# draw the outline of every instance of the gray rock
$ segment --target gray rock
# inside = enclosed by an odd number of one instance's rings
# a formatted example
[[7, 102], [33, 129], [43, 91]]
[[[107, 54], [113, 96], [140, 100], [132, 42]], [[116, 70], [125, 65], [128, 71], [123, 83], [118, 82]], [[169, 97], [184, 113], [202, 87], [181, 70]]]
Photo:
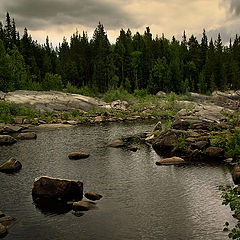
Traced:
[[167, 95], [165, 92], [161, 91], [160, 91], [155, 95], [159, 98], [165, 98]]
[[128, 109], [129, 105], [127, 101], [115, 100], [117, 101], [113, 101], [111, 104], [111, 108], [112, 108], [125, 111], [126, 110]]
[[97, 193], [91, 192], [87, 192], [83, 195], [88, 199], [93, 201], [100, 200], [102, 197], [103, 196]]
[[70, 160], [71, 159], [75, 159], [74, 160], [80, 159], [87, 158], [89, 157], [89, 154], [88, 153], [80, 152], [71, 152], [71, 154], [70, 152], [68, 156]]
[[36, 139], [37, 138], [37, 134], [34, 132], [27, 132], [23, 133], [20, 133], [17, 137], [18, 139], [23, 140], [27, 140]]
[[9, 92], [4, 95], [4, 100], [7, 101], [22, 105], [30, 105], [42, 111], [44, 110], [55, 111], [68, 111], [74, 109], [79, 109], [87, 111], [97, 108], [105, 108], [106, 104], [105, 102], [89, 97], [77, 94], [73, 94], [54, 91], [36, 91], [18, 90], [13, 92]]
[[71, 200], [81, 200], [83, 196], [83, 184], [81, 181], [66, 179], [62, 179], [49, 177], [45, 176], [41, 176], [41, 177], [36, 178], [33, 184], [32, 191], [32, 195], [34, 200], [44, 198], [55, 200], [62, 200], [66, 201]]
[[22, 164], [18, 161], [13, 158], [10, 158], [1, 165], [0, 166], [0, 172], [15, 172], [19, 171], [22, 167]]
[[23, 128], [19, 126], [11, 125], [6, 125], [4, 128], [4, 132], [11, 133], [15, 133], [20, 132]]

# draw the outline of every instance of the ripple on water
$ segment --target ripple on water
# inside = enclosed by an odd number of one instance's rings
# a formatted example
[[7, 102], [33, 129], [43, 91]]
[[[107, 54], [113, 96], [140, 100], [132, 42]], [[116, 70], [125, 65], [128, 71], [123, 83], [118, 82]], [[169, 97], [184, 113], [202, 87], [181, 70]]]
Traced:
[[[0, 148], [0, 160], [4, 162], [10, 155], [22, 162], [23, 168], [19, 173], [10, 175], [0, 174], [0, 190], [1, 194], [0, 209], [8, 214], [20, 219], [8, 236], [8, 239], [92, 239], [184, 239], [225, 239], [226, 235], [222, 231], [224, 221], [233, 221], [229, 207], [222, 206], [220, 193], [217, 189], [217, 185], [232, 185], [231, 173], [225, 166], [208, 165], [203, 163], [191, 164], [184, 166], [156, 166], [154, 162], [160, 158], [149, 146], [141, 146], [137, 152], [133, 152], [122, 149], [117, 149], [106, 147], [111, 141], [120, 137], [132, 135], [151, 130], [155, 123], [114, 123], [106, 125], [82, 126], [71, 128], [39, 132], [37, 140], [20, 141], [14, 145]], [[78, 179], [83, 180], [85, 191], [94, 191], [100, 193], [105, 197], [97, 203], [97, 210], [89, 211], [82, 216], [76, 217], [67, 209], [52, 212], [51, 210], [38, 208], [33, 202], [31, 195], [31, 188], [34, 178], [43, 175], [63, 178]], [[76, 161], [68, 160], [68, 153], [73, 151], [83, 151], [91, 154], [89, 158]]]

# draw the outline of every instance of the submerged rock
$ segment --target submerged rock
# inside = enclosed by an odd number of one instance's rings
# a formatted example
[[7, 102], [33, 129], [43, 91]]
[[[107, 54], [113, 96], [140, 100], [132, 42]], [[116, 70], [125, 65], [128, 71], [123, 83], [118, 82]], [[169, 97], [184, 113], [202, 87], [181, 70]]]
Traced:
[[7, 229], [4, 225], [0, 224], [0, 238], [2, 238], [6, 236], [8, 232], [7, 233]]
[[0, 224], [1, 224], [7, 228], [9, 228], [14, 224], [16, 223], [17, 219], [11, 216], [3, 216], [5, 217], [1, 217], [0, 220]]
[[68, 156], [70, 160], [71, 159], [75, 159], [74, 160], [80, 159], [87, 158], [89, 157], [89, 154], [88, 153], [80, 152], [71, 152], [71, 154], [70, 152]]
[[86, 211], [96, 208], [95, 204], [91, 202], [87, 201], [77, 201], [79, 202], [74, 202], [72, 206], [72, 209], [75, 211]]
[[119, 148], [124, 147], [124, 142], [121, 140], [115, 140], [110, 144], [109, 145], [110, 147]]
[[12, 173], [10, 172], [15, 172], [19, 171], [22, 167], [22, 164], [20, 162], [13, 158], [10, 158], [1, 165], [0, 166], [0, 172], [7, 172]]
[[54, 178], [45, 176], [41, 176], [41, 177], [36, 178], [33, 184], [32, 191], [32, 195], [34, 199], [35, 200], [43, 198], [47, 199], [68, 201], [69, 200], [81, 200], [83, 196], [83, 184], [81, 181], [66, 179]]
[[83, 195], [88, 199], [93, 201], [100, 200], [102, 197], [102, 195], [92, 192], [88, 192]]
[[165, 158], [157, 161], [156, 164], [157, 165], [172, 165], [181, 164], [185, 163], [184, 159], [183, 159], [179, 157], [172, 157], [170, 158]]
[[16, 143], [18, 141], [16, 139], [9, 135], [0, 135], [0, 145], [8, 145]]
[[16, 137], [21, 140], [25, 140], [36, 139], [37, 138], [37, 134], [34, 132], [24, 132], [26, 133], [21, 133]]

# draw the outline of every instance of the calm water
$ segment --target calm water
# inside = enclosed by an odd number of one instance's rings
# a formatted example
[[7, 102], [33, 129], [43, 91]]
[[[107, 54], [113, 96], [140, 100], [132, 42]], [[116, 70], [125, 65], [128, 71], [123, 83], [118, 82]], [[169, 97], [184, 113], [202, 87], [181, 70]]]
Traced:
[[[189, 240], [199, 239], [220, 240], [227, 239], [226, 235], [222, 232], [223, 224], [227, 221], [234, 223], [230, 210], [228, 206], [222, 206], [220, 193], [217, 189], [217, 185], [232, 185], [232, 179], [228, 168], [224, 166], [209, 165], [201, 163], [187, 166], [156, 166], [154, 162], [160, 158], [149, 146], [141, 145], [137, 152], [106, 147], [108, 143], [117, 138], [151, 130], [154, 123], [114, 123], [107, 125], [83, 126], [71, 128], [39, 132], [37, 140], [21, 141], [12, 146], [0, 146], [0, 163], [12, 156], [22, 162], [23, 168], [19, 173], [11, 175], [0, 173], [0, 209], [7, 214], [18, 218], [19, 222], [11, 229], [6, 239], [62, 240], [83, 239], [93, 240], [142, 239], [160, 239], [173, 240], [178, 239]], [[33, 203], [31, 193], [31, 188], [34, 178], [42, 175], [83, 180], [85, 191], [96, 191], [105, 197], [98, 202], [96, 210], [85, 212], [83, 216], [77, 217], [70, 211], [60, 214], [55, 213], [50, 210], [37, 208]], [[71, 162], [67, 156], [70, 151], [82, 151], [90, 153], [90, 158]]]

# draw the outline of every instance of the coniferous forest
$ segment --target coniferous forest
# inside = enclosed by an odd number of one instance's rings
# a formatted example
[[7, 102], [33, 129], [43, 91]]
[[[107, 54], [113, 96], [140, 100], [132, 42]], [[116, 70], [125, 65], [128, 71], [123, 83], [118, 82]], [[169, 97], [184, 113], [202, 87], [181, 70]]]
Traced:
[[228, 46], [223, 45], [220, 33], [214, 40], [208, 38], [204, 29], [200, 43], [194, 35], [187, 37], [184, 30], [181, 42], [172, 37], [171, 41], [163, 36], [153, 38], [148, 26], [142, 36], [139, 32], [133, 34], [129, 28], [126, 32], [121, 28], [119, 36], [114, 44], [110, 43], [103, 25], [99, 23], [90, 40], [86, 32], [73, 34], [69, 42], [64, 37], [62, 43], [54, 49], [47, 36], [45, 44], [40, 44], [29, 35], [26, 27], [21, 37], [14, 21], [7, 12], [6, 20], [0, 23], [0, 90], [5, 92], [18, 89], [39, 90], [61, 90], [65, 88], [75, 87], [79, 89], [83, 88], [96, 93], [101, 93], [121, 87], [131, 93], [137, 89], [146, 89], [151, 95], [160, 91], [182, 93], [192, 91], [206, 94], [216, 90], [240, 89], [240, 38], [237, 34], [233, 42], [230, 38]]

